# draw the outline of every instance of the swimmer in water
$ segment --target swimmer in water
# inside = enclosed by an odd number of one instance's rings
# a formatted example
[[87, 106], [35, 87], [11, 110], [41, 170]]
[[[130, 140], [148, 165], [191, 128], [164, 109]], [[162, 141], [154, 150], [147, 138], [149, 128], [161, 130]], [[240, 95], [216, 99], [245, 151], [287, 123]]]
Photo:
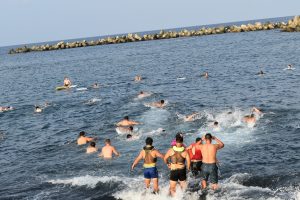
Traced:
[[100, 87], [98, 83], [94, 83], [92, 86], [92, 88], [97, 89]]
[[216, 120], [213, 124], [213, 128], [219, 128], [219, 124]]
[[[217, 156], [217, 151], [223, 148], [224, 147], [224, 143], [220, 140], [209, 133], [206, 134], [206, 135], [202, 137], [202, 141], [206, 142], [198, 147], [200, 148], [202, 155], [202, 163], [201, 170], [202, 178], [203, 178], [201, 183], [202, 187], [204, 190], [207, 186], [207, 182], [209, 178], [212, 184], [212, 189], [215, 190], [218, 188], [218, 177]], [[212, 140], [216, 140], [217, 144], [212, 144]]]
[[255, 124], [256, 122], [256, 118], [254, 114], [250, 114], [252, 115], [248, 115], [243, 118], [243, 121], [248, 124]]
[[124, 119], [117, 123], [116, 125], [120, 127], [121, 126], [125, 127], [128, 126], [132, 126], [142, 124], [140, 123], [135, 121], [129, 120], [129, 117], [127, 116], [125, 116]]
[[140, 91], [139, 95], [138, 93], [138, 98], [141, 99], [147, 97], [148, 97], [152, 94], [142, 91]]
[[170, 170], [170, 188], [169, 188], [171, 196], [175, 196], [177, 183], [179, 181], [181, 189], [184, 190], [186, 187], [186, 181], [187, 177], [186, 174], [186, 170], [190, 170], [190, 158], [188, 153], [183, 145], [183, 138], [181, 135], [177, 135], [176, 138], [176, 145], [169, 149], [165, 155], [164, 160]]
[[125, 134], [123, 133], [128, 133], [129, 134], [133, 133], [134, 128], [133, 127], [133, 126], [126, 127], [128, 126], [126, 126], [122, 127], [124, 126], [120, 126], [116, 128], [117, 132], [121, 134], [121, 133]]
[[193, 112], [192, 114], [185, 116], [184, 116], [183, 120], [186, 122], [191, 122], [196, 120], [196, 117], [200, 114], [196, 112]]
[[111, 159], [113, 156], [113, 154], [117, 156], [120, 156], [119, 152], [115, 149], [115, 147], [111, 145], [111, 143], [110, 139], [106, 139], [105, 141], [105, 145], [102, 149], [101, 154], [100, 152], [99, 156], [104, 158]]
[[149, 106], [158, 108], [162, 108], [166, 106], [166, 105], [164, 100], [159, 100], [161, 101], [150, 103]]
[[261, 76], [265, 74], [262, 70], [261, 71], [256, 74], [260, 76]]
[[159, 158], [164, 159], [164, 155], [159, 152], [152, 144], [153, 144], [153, 140], [151, 137], [147, 137], [145, 141], [146, 144], [140, 152], [140, 153], [136, 158], [133, 163], [130, 170], [134, 170], [135, 167], [139, 162], [141, 160], [145, 161], [144, 162], [143, 168], [144, 166], [144, 181], [147, 189], [150, 187], [151, 179], [153, 183], [153, 193], [157, 193], [159, 192], [158, 179], [158, 172], [156, 166], [157, 158]]
[[253, 113], [260, 115], [262, 114], [261, 110], [257, 109], [259, 108], [253, 107], [252, 110]]
[[127, 134], [126, 137], [127, 139], [131, 139], [132, 138], [132, 134]]
[[35, 106], [35, 112], [37, 113], [41, 113], [42, 112], [42, 108], [39, 106]]
[[93, 138], [87, 137], [84, 135], [87, 134], [83, 131], [82, 130], [79, 134], [79, 138], [77, 140], [77, 144], [79, 145], [83, 145], [94, 140]]
[[66, 87], [70, 87], [71, 86], [71, 82], [69, 78], [67, 77], [65, 77], [64, 80], [64, 86]]
[[135, 76], [135, 80], [134, 78], [135, 82], [140, 82], [142, 79], [143, 78], [139, 75]]
[[208, 72], [204, 72], [206, 73], [202, 74], [202, 77], [207, 78], [209, 77]]
[[94, 142], [90, 142], [90, 145], [87, 147], [86, 152], [86, 153], [91, 154], [89, 153], [94, 153], [98, 151], [98, 148], [96, 148], [96, 143]]
[[6, 107], [0, 107], [0, 112], [10, 111], [14, 110], [14, 108], [10, 106]]

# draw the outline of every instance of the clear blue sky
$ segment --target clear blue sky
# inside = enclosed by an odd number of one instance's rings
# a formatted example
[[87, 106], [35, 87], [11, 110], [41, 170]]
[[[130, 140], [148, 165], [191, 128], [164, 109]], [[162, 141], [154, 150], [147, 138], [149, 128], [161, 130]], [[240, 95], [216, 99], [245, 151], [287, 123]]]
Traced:
[[278, 17], [296, 15], [300, 15], [300, 0], [146, 0], [44, 0], [0, 0], [0, 46], [37, 42], [68, 39], [85, 37], [152, 30], [208, 24], [247, 20], [254, 19]]

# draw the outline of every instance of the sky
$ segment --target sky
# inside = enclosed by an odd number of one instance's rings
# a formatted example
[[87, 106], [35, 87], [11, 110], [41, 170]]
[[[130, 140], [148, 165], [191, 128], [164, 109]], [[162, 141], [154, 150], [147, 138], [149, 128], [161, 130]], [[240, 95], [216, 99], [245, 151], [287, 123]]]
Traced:
[[30, 43], [71, 39], [123, 33], [146, 31], [210, 24], [277, 17], [300, 15], [300, 0], [146, 0], [44, 0], [0, 0], [0, 46], [5, 46]]

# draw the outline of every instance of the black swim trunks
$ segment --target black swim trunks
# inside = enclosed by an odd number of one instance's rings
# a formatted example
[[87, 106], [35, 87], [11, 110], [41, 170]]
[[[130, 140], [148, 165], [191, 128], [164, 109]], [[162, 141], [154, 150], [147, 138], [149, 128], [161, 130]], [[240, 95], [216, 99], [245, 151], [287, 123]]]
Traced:
[[201, 168], [202, 162], [200, 161], [196, 162], [191, 162], [191, 170], [194, 176], [197, 176], [200, 171], [201, 171]]
[[173, 181], [185, 181], [186, 179], [186, 168], [181, 169], [171, 170], [170, 175], [170, 180]]
[[217, 184], [218, 182], [218, 168], [216, 164], [216, 163], [209, 164], [207, 163], [202, 163], [201, 170], [202, 178], [206, 181], [208, 181], [209, 177], [210, 178], [210, 182], [213, 184]]

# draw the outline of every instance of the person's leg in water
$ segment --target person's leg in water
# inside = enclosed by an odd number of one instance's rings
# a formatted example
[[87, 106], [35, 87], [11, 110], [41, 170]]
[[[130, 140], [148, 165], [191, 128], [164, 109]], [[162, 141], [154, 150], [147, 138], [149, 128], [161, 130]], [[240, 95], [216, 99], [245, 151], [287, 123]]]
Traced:
[[187, 186], [186, 181], [180, 181], [179, 184], [180, 182], [180, 186], [182, 190], [185, 190]]
[[158, 178], [154, 178], [152, 179], [153, 183], [153, 193], [156, 194], [159, 192], [158, 182]]
[[144, 181], [145, 185], [147, 189], [150, 188], [151, 179], [149, 179], [145, 178]]
[[201, 185], [202, 189], [206, 189], [207, 185], [207, 181], [203, 179], [201, 182]]
[[174, 197], [176, 193], [176, 188], [177, 182], [175, 181], [170, 181], [170, 190], [169, 188], [170, 192], [170, 196]]

